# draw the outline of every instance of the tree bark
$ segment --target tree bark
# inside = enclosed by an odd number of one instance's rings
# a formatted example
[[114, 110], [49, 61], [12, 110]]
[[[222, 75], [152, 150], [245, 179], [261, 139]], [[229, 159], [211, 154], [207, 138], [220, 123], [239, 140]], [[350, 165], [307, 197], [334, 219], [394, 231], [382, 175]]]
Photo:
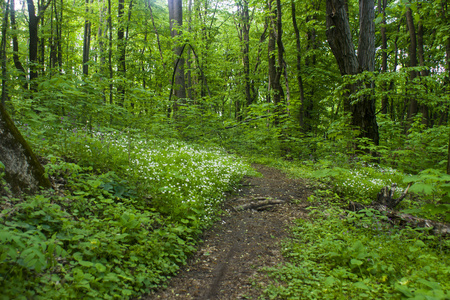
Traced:
[[[359, 11], [360, 23], [360, 28], [358, 56], [355, 53], [355, 48], [352, 41], [352, 37], [344, 0], [327, 0], [327, 30], [326, 32], [329, 44], [338, 64], [342, 76], [349, 75], [355, 75], [364, 71], [372, 72], [374, 69], [375, 47], [374, 38], [375, 33], [374, 24], [374, 0], [360, 0], [360, 7]], [[378, 145], [379, 141], [378, 125], [376, 121], [375, 106], [375, 101], [371, 94], [365, 93], [351, 105], [349, 99], [344, 101], [344, 111], [351, 111], [351, 124], [360, 128], [361, 132], [359, 137], [364, 138], [368, 138]], [[365, 82], [349, 85], [350, 94], [354, 94], [365, 85], [372, 88], [373, 82]]]
[[36, 9], [33, 0], [27, 0], [28, 16], [29, 42], [29, 54], [30, 68], [29, 77], [31, 84], [31, 90], [35, 92], [37, 88], [36, 83], [32, 82], [38, 77], [38, 66], [39, 62], [38, 57], [38, 52], [39, 40], [38, 33], [39, 23], [45, 11], [51, 2], [51, 0], [48, 0], [47, 3], [40, 7], [38, 12], [36, 14]]
[[1, 101], [1, 105], [5, 106], [6, 101], [8, 97], [7, 88], [7, 70], [6, 63], [7, 59], [6, 54], [6, 37], [8, 25], [9, 18], [9, 13], [10, 5], [9, 1], [5, 3], [3, 20], [2, 25], [2, 30], [1, 34], [2, 34], [0, 45], [0, 57], [2, 69], [2, 82]]
[[5, 167], [5, 179], [11, 187], [13, 192], [17, 194], [21, 192], [31, 193], [37, 191], [39, 187], [48, 188], [50, 187], [50, 181], [44, 175], [45, 171], [34, 154], [31, 149], [18, 130], [2, 105], [0, 105], [0, 160]]
[[[175, 71], [175, 80], [171, 83], [175, 86], [173, 90], [173, 94], [175, 98], [173, 106], [173, 110], [174, 114], [178, 109], [177, 100], [186, 98], [186, 93], [184, 71], [184, 60], [182, 56], [183, 45], [180, 45], [178, 41], [176, 41], [177, 45], [174, 46], [173, 51], [175, 55], [174, 69]], [[171, 36], [174, 40], [177, 36], [181, 35], [181, 31], [176, 27], [181, 27], [183, 23], [182, 6], [182, 0], [168, 0], [169, 12], [170, 26]]]
[[85, 7], [86, 15], [87, 15], [85, 21], [84, 28], [83, 49], [83, 57], [82, 61], [83, 65], [83, 74], [88, 77], [89, 71], [90, 50], [91, 34], [91, 23], [88, 15], [90, 11], [89, 7], [90, 1], [91, 0], [85, 0], [85, 4], [86, 8]]
[[296, 40], [296, 56], [297, 80], [299, 88], [300, 98], [299, 119], [299, 123], [303, 130], [305, 130], [304, 125], [305, 127], [305, 104], [303, 82], [302, 74], [301, 57], [301, 51], [300, 34], [299, 29], [297, 25], [296, 17], [295, 2], [291, 0], [291, 7], [292, 19]]
[[[279, 116], [279, 106], [284, 98], [284, 93], [280, 80], [282, 72], [282, 66], [280, 63], [280, 58], [282, 64], [283, 50], [281, 42], [281, 13], [278, 8], [278, 0], [269, 0], [268, 7], [270, 14], [269, 19], [269, 30], [268, 53], [269, 88], [270, 96], [272, 101], [276, 107], [274, 121], [275, 125], [278, 125], [279, 121], [278, 114]], [[278, 51], [278, 55], [276, 56], [276, 51]], [[274, 1], [276, 2], [274, 8]]]

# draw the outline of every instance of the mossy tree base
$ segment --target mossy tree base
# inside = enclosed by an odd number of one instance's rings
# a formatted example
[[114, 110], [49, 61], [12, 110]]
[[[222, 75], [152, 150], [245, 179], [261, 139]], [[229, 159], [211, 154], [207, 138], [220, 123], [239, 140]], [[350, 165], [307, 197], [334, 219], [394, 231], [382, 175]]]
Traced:
[[39, 187], [50, 188], [50, 181], [44, 175], [44, 169], [32, 151], [30, 147], [14, 124], [10, 117], [2, 105], [0, 103], [0, 160], [5, 166], [5, 170], [6, 174], [5, 179], [12, 189], [14, 193], [26, 192], [29, 193], [35, 192]]

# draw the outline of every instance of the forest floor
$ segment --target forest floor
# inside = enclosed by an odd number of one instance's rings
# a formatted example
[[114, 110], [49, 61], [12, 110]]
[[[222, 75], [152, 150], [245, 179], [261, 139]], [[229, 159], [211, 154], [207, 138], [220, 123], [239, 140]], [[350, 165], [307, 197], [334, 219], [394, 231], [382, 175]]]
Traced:
[[[224, 207], [225, 212], [220, 220], [209, 230], [203, 236], [197, 252], [192, 256], [187, 265], [182, 268], [177, 276], [173, 277], [168, 283], [168, 287], [146, 296], [141, 299], [193, 299], [198, 300], [235, 299], [258, 299], [264, 289], [271, 281], [262, 269], [282, 264], [284, 260], [281, 252], [283, 239], [289, 236], [288, 228], [295, 219], [308, 217], [305, 208], [309, 205], [306, 200], [310, 193], [310, 188], [305, 180], [299, 179], [292, 179], [282, 172], [276, 169], [261, 165], [253, 165], [255, 169], [262, 174], [262, 177], [245, 177], [242, 182], [239, 191], [225, 202]], [[236, 208], [249, 204], [268, 200], [284, 200], [283, 203], [271, 206], [262, 210], [250, 209], [241, 210]]]

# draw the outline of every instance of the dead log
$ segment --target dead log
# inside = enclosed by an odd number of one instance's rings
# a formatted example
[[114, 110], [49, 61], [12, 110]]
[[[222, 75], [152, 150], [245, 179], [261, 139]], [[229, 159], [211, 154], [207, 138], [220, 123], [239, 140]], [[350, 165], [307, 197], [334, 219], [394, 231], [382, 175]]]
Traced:
[[430, 231], [432, 234], [445, 236], [450, 234], [450, 225], [443, 223], [417, 217], [407, 214], [394, 211], [389, 211], [386, 216], [387, 216], [390, 223], [397, 225], [404, 226], [408, 226], [418, 228], [431, 228]]
[[450, 232], [450, 225], [443, 223], [426, 219], [419, 218], [412, 215], [398, 212], [393, 209], [405, 198], [405, 197], [411, 185], [410, 183], [397, 200], [393, 198], [397, 185], [393, 183], [391, 187], [387, 186], [381, 189], [377, 196], [377, 200], [373, 201], [370, 205], [364, 205], [360, 203], [350, 201], [347, 209], [356, 212], [365, 209], [370, 208], [385, 212], [385, 214], [388, 218], [388, 222], [393, 225], [408, 226], [415, 228], [431, 228], [430, 230], [431, 234], [447, 236]]
[[278, 200], [268, 199], [266, 200], [250, 202], [242, 205], [240, 205], [233, 208], [237, 211], [249, 210], [248, 209], [262, 210], [266, 209], [275, 205], [287, 203], [283, 200]]

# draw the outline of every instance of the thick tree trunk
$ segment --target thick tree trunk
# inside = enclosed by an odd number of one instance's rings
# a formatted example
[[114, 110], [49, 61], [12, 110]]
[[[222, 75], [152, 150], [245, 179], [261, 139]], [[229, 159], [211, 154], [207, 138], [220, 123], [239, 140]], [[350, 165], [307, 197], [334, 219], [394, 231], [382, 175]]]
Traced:
[[[358, 54], [359, 72], [365, 72], [363, 71], [373, 72], [375, 67], [375, 28], [374, 19], [375, 15], [374, 0], [360, 0], [359, 3], [360, 30], [358, 48]], [[376, 121], [375, 100], [371, 93], [366, 93], [360, 97], [360, 98], [352, 107], [352, 125], [359, 127], [362, 131], [360, 137], [366, 137], [373, 141], [375, 145], [379, 145], [379, 139], [378, 126]], [[373, 90], [374, 86], [373, 82], [363, 82], [360, 85]]]
[[[355, 53], [355, 48], [352, 41], [352, 37], [344, 0], [327, 0], [327, 36], [329, 44], [338, 64], [341, 75], [354, 75], [364, 71], [374, 71], [375, 46], [374, 39], [375, 32], [374, 25], [374, 0], [360, 0], [360, 30], [358, 56]], [[365, 137], [370, 139], [377, 145], [379, 141], [378, 127], [376, 122], [375, 105], [374, 99], [370, 94], [364, 93], [354, 104], [350, 105], [350, 99], [344, 100], [344, 111], [351, 111], [352, 119], [351, 124], [361, 129], [360, 137]], [[354, 93], [365, 85], [370, 88], [374, 84], [370, 82], [354, 84], [349, 86], [350, 94]]]
[[39, 187], [50, 188], [50, 181], [44, 175], [45, 171], [20, 133], [4, 108], [3, 105], [0, 105], [0, 160], [5, 167], [6, 178], [7, 183], [11, 186], [13, 193], [28, 192], [33, 192], [37, 191]]

